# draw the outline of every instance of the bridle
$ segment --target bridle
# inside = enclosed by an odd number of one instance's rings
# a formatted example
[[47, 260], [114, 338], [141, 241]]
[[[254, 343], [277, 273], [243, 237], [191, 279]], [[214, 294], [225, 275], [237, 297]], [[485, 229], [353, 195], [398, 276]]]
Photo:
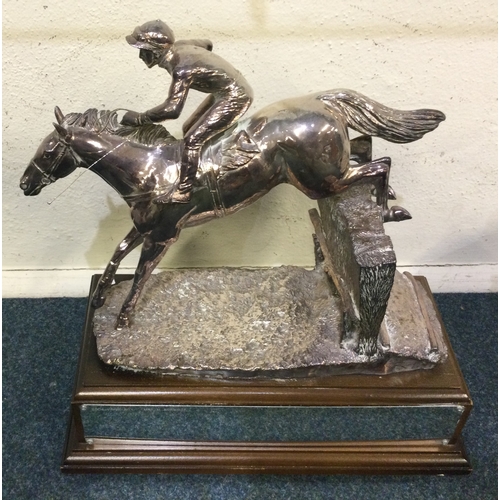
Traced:
[[[33, 158], [29, 164], [36, 168], [42, 175], [41, 183], [46, 186], [57, 181], [57, 179], [54, 175], [54, 173], [59, 166], [68, 150], [71, 152], [73, 157], [78, 164], [79, 160], [69, 145], [60, 140], [50, 149], [45, 152], [53, 152], [60, 144], [64, 147], [55, 159], [51, 167], [48, 171], [44, 171], [36, 162]], [[108, 112], [106, 122], [101, 126], [101, 130], [97, 131], [98, 134], [104, 131], [108, 125], [113, 114], [120, 110], [129, 111], [125, 108], [117, 108], [112, 111]], [[100, 158], [90, 165], [86, 170], [91, 170], [94, 165], [125, 143], [127, 139], [125, 140]]]
[[48, 150], [45, 152], [50, 152], [56, 150], [57, 146], [62, 145], [63, 147], [60, 152], [57, 156], [49, 169], [45, 171], [38, 165], [34, 159], [31, 160], [30, 165], [32, 165], [40, 172], [42, 176], [41, 183], [46, 186], [57, 181], [57, 179], [54, 175], [54, 173], [61, 163], [65, 155], [69, 148], [69, 146], [60, 141], [58, 141], [52, 150]]

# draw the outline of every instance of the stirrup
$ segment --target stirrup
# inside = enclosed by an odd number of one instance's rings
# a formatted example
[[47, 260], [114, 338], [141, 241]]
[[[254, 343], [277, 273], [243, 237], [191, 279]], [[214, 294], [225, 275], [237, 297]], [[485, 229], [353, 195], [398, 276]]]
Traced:
[[163, 194], [156, 197], [153, 201], [153, 203], [158, 204], [166, 204], [185, 203], [189, 203], [191, 196], [191, 191], [181, 192], [177, 190], [173, 193]]
[[177, 190], [177, 191], [174, 192], [170, 198], [170, 203], [189, 203], [191, 199], [191, 191], [181, 192]]

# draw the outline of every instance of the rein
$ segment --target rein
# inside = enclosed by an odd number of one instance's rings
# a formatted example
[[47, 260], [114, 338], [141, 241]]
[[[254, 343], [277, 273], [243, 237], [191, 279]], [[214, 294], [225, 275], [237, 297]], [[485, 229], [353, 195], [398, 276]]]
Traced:
[[[60, 141], [56, 144], [61, 144], [64, 146], [61, 152], [55, 160], [49, 172], [45, 172], [38, 166], [34, 160], [31, 162], [35, 168], [41, 172], [42, 176], [42, 184], [47, 185], [53, 183], [58, 179], [54, 177], [53, 173], [60, 164], [65, 153], [69, 150], [76, 162], [78, 160], [70, 147]], [[69, 189], [72, 187], [85, 172], [92, 169], [95, 165], [128, 141], [128, 139], [126, 139], [99, 158], [86, 168], [63, 190], [51, 201], [46, 203], [50, 205]]]
[[[200, 171], [205, 173], [204, 183], [209, 192], [216, 217], [219, 218], [226, 216], [226, 207], [224, 206], [216, 172], [212, 165], [208, 166], [200, 165]], [[45, 171], [37, 164], [35, 160], [31, 160], [31, 165], [37, 169], [41, 174], [41, 184], [46, 185], [54, 183], [58, 178], [53, 175], [60, 165], [66, 153], [69, 151], [77, 163], [81, 161], [68, 143], [59, 140], [52, 150], [59, 146], [63, 146], [60, 152], [57, 156], [49, 169]], [[92, 163], [86, 168], [63, 190], [51, 201], [47, 202], [50, 205], [68, 190], [72, 187], [87, 170], [91, 170], [95, 165], [129, 141], [127, 137], [124, 140]], [[138, 194], [125, 195], [121, 197], [127, 202], [136, 202], [145, 201], [151, 198], [157, 191], [157, 189], [151, 191]], [[100, 129], [96, 131], [98, 135], [105, 132], [112, 119], [114, 113], [119, 110], [128, 111], [124, 108], [117, 108], [107, 114], [101, 125]]]
[[[60, 164], [64, 156], [68, 149], [72, 154], [73, 157], [78, 164], [78, 160], [69, 145], [65, 144], [59, 140], [54, 148], [61, 144], [64, 146], [60, 154], [56, 158], [49, 171], [45, 172], [33, 159], [31, 163], [42, 175], [42, 184], [47, 185], [54, 183], [57, 179], [53, 174]], [[120, 147], [128, 141], [128, 139], [126, 139], [94, 162], [89, 166], [79, 175], [62, 191], [51, 201], [47, 203], [50, 205], [55, 201], [63, 194], [88, 170], [90, 170], [100, 161]], [[110, 123], [113, 116], [117, 111], [129, 111], [125, 108], [117, 108], [108, 112], [105, 122], [101, 124], [100, 130], [95, 131], [98, 135], [104, 132]]]
[[54, 161], [49, 171], [45, 171], [37, 164], [35, 160], [31, 160], [31, 164], [42, 174], [42, 181], [41, 179], [42, 184], [47, 185], [56, 182], [57, 178], [55, 178], [53, 174], [60, 164], [69, 147], [69, 146], [62, 143], [58, 141], [54, 148], [62, 144], [63, 148]]

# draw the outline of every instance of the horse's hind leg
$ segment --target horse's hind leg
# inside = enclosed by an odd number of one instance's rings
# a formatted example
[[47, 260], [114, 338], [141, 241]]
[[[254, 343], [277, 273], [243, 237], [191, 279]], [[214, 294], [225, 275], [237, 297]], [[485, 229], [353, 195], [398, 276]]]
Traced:
[[350, 140], [350, 160], [356, 162], [357, 164], [370, 162], [372, 159], [372, 137], [368, 135], [363, 135]]
[[388, 199], [390, 191], [389, 182], [389, 176], [391, 161], [389, 157], [385, 157], [380, 159], [357, 165], [350, 165], [339, 181], [340, 184], [349, 185], [359, 182], [369, 182], [375, 184], [377, 204], [381, 207], [384, 222], [393, 221], [400, 221], [410, 219], [411, 215], [404, 209], [400, 207], [388, 207]]
[[344, 185], [351, 185], [355, 183], [366, 182], [372, 183], [376, 188], [376, 192], [377, 204], [381, 206], [384, 211], [388, 210], [387, 201], [385, 194], [387, 191], [389, 174], [391, 162], [390, 158], [382, 158], [377, 160], [371, 161], [357, 165], [350, 165], [339, 181], [339, 184]]
[[[372, 158], [372, 137], [367, 135], [363, 135], [350, 140], [350, 160], [360, 164], [371, 162]], [[391, 200], [396, 200], [396, 195], [394, 191], [389, 184], [387, 187], [387, 198]], [[376, 189], [374, 189], [373, 194], [376, 195]]]
[[104, 295], [111, 285], [115, 276], [117, 270], [122, 260], [135, 248], [142, 242], [142, 236], [134, 226], [130, 231], [116, 248], [104, 272], [103, 273], [93, 294], [92, 301], [92, 305], [96, 308], [101, 307], [104, 303], [105, 299]]

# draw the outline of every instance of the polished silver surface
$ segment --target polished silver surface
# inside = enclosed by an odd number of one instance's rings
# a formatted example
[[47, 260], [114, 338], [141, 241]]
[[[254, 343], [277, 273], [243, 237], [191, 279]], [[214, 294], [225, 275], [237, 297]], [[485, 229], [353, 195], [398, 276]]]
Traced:
[[281, 183], [291, 184], [312, 199], [324, 198], [341, 192], [353, 184], [367, 182], [375, 186], [377, 199], [384, 221], [403, 220], [410, 215], [399, 207], [388, 208], [390, 158], [363, 162], [350, 161], [349, 127], [363, 134], [373, 135], [397, 143], [414, 141], [436, 128], [445, 117], [441, 112], [433, 110], [399, 111], [384, 106], [357, 92], [346, 90], [331, 90], [272, 104], [239, 123], [224, 134], [209, 140], [202, 148], [200, 163], [190, 202], [179, 204], [156, 204], [157, 197], [171, 194], [177, 188], [184, 141], [174, 139], [162, 126], [149, 123], [138, 126], [119, 125], [116, 113], [91, 109], [83, 113], [64, 114], [56, 107], [55, 130], [44, 139], [21, 179], [20, 186], [26, 195], [36, 195], [47, 185], [81, 167], [94, 171], [118, 192], [129, 205], [134, 226], [117, 247], [103, 275], [94, 297], [94, 305], [100, 306], [122, 259], [134, 248], [143, 243], [141, 255], [132, 287], [118, 316], [117, 328], [126, 327], [144, 284], [171, 244], [175, 242], [182, 228], [203, 223], [215, 218], [231, 214], [247, 206]]
[[184, 138], [180, 169], [180, 181], [174, 193], [161, 194], [155, 201], [160, 203], [167, 202], [188, 202], [191, 196], [191, 192], [199, 164], [200, 151], [205, 142], [228, 129], [246, 112], [252, 102], [253, 92], [249, 84], [239, 71], [219, 56], [211, 52], [213, 45], [209, 40], [182, 40], [176, 41], [172, 30], [160, 20], [154, 20], [137, 27], [132, 34], [126, 37], [127, 42], [140, 50], [140, 57], [150, 69], [157, 65], [168, 72], [172, 78], [169, 93], [165, 102], [143, 113], [127, 112], [122, 120], [122, 124], [135, 126], [147, 122], [155, 123], [179, 117], [187, 98], [189, 90], [193, 89], [209, 95], [193, 114], [183, 125]]

